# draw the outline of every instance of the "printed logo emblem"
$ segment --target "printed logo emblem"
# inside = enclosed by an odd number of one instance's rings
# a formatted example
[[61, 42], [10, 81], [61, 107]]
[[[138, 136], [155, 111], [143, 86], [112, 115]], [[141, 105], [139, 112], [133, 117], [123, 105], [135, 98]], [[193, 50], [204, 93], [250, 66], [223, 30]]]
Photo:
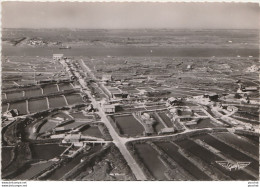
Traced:
[[230, 171], [235, 170], [241, 170], [249, 165], [250, 165], [251, 162], [241, 162], [231, 163], [227, 161], [216, 161], [216, 163], [228, 170]]

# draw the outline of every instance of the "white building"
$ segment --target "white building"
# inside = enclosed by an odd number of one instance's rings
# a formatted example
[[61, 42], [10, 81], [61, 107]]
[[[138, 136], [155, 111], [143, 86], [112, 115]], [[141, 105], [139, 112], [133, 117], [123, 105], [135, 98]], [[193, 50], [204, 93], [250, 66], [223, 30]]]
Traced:
[[105, 82], [112, 81], [112, 75], [103, 75], [102, 77], [102, 81]]
[[114, 113], [115, 111], [115, 105], [111, 104], [105, 104], [104, 106], [103, 104], [103, 109], [105, 113]]
[[57, 61], [55, 60], [61, 60], [62, 59], [64, 55], [62, 54], [53, 54], [53, 60]]
[[66, 135], [62, 141], [62, 143], [73, 143], [80, 142], [81, 138], [81, 135], [79, 134], [68, 134], [70, 135]]

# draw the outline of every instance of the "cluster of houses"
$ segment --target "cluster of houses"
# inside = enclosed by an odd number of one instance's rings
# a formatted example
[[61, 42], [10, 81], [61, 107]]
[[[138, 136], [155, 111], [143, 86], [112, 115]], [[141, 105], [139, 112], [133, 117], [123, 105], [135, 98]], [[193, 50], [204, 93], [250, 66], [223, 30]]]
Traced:
[[34, 46], [38, 46], [47, 45], [47, 42], [46, 42], [39, 38], [33, 38], [29, 40], [28, 39], [27, 44]]
[[73, 71], [75, 68], [75, 64], [71, 63], [71, 59], [70, 59], [66, 57], [65, 58], [63, 54], [53, 54], [53, 61], [56, 62], [57, 62], [57, 61], [63, 65], [63, 67], [66, 67], [66, 72], [68, 73], [71, 80], [76, 80], [76, 77]]

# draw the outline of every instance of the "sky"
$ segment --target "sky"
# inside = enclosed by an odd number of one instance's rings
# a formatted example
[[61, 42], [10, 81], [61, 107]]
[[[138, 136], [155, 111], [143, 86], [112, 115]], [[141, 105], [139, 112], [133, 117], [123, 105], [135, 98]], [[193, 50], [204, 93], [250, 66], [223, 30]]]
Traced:
[[139, 3], [126, 3], [128, 2], [120, 3], [74, 2], [2, 2], [2, 28], [73, 28], [96, 29], [147, 29], [152, 28], [156, 29], [163, 28], [173, 28], [177, 29], [182, 28], [195, 29], [193, 28], [206, 29], [258, 29], [260, 21], [259, 16], [259, 4], [253, 3]]

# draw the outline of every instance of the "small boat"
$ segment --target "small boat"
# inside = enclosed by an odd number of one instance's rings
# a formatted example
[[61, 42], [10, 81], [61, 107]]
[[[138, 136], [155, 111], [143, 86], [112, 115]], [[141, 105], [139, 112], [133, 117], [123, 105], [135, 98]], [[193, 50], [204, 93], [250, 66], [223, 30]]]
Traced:
[[71, 49], [71, 47], [69, 46], [62, 46], [58, 49]]

